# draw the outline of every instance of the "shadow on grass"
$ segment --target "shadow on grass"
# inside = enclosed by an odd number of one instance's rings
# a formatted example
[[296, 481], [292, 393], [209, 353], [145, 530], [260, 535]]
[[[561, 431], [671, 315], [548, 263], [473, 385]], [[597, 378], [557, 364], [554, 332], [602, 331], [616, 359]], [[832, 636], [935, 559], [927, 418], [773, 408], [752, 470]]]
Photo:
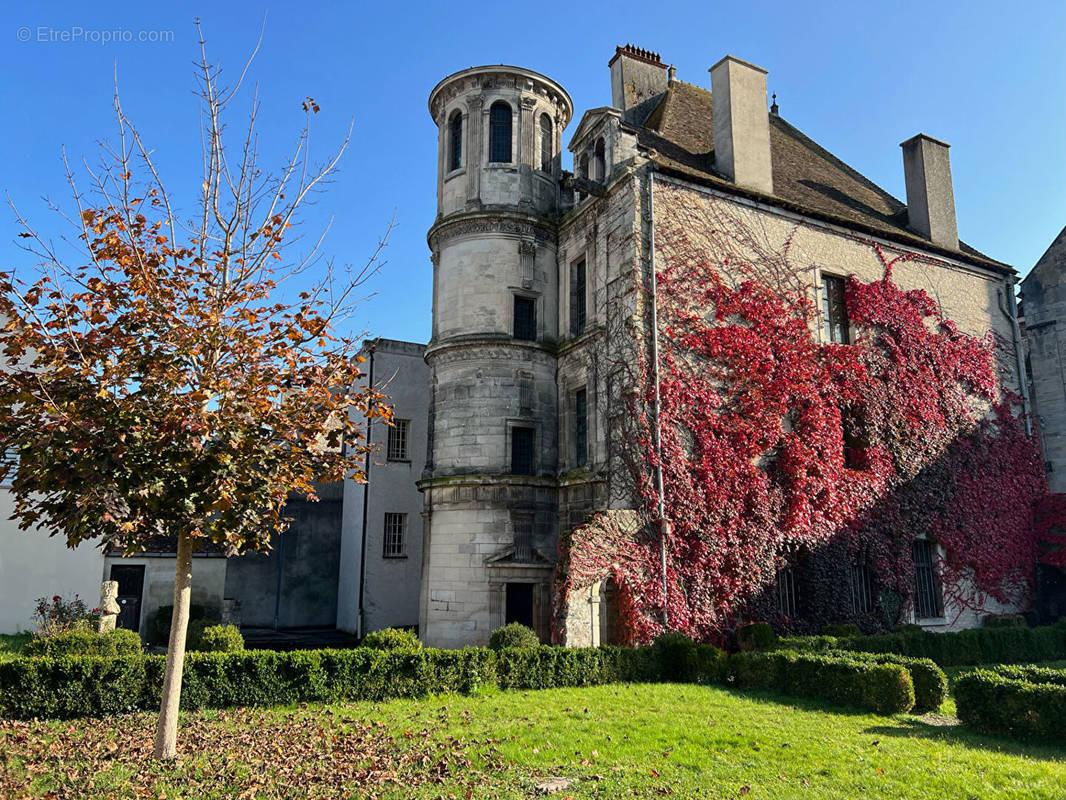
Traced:
[[872, 726], [863, 731], [868, 734], [898, 738], [921, 738], [1004, 754], [1050, 761], [1066, 761], [1066, 748], [1052, 745], [1023, 742], [1018, 740], [979, 733], [961, 724], [937, 724], [918, 717], [905, 718], [897, 717], [894, 725]]

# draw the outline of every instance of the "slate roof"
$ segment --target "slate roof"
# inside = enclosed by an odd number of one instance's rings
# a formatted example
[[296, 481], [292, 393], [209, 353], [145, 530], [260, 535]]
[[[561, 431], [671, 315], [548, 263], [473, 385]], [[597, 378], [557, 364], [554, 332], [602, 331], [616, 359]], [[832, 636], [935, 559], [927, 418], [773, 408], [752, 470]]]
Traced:
[[931, 251], [962, 259], [998, 271], [1013, 271], [1010, 266], [994, 260], [961, 242], [958, 252], [937, 246], [907, 228], [907, 208], [905, 204], [841, 161], [776, 114], [769, 114], [772, 170], [774, 194], [772, 199], [736, 187], [715, 169], [711, 91], [680, 81], [673, 81], [655, 108], [637, 129], [638, 143], [657, 152], [650, 157], [661, 168], [704, 183], [771, 202], [798, 212]]

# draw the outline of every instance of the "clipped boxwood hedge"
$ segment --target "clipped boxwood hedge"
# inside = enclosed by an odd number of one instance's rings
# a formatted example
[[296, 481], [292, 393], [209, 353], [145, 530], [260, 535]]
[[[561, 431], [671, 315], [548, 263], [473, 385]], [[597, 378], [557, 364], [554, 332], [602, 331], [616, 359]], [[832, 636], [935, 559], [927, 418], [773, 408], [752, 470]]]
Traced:
[[789, 695], [812, 698], [869, 709], [882, 714], [906, 712], [915, 706], [915, 694], [910, 672], [902, 665], [890, 663], [883, 664], [842, 654], [818, 654], [776, 650], [765, 652], [740, 652], [730, 657], [728, 667], [729, 681], [740, 687], [766, 689]]
[[838, 639], [837, 646], [843, 649], [856, 651], [897, 654], [931, 659], [942, 667], [1027, 662], [1051, 661], [1066, 658], [1066, 629], [1057, 625], [1033, 628], [1009, 626], [1005, 627], [979, 628], [949, 633], [935, 633], [927, 631], [903, 631], [896, 633]]
[[1066, 686], [1058, 682], [1034, 683], [989, 670], [980, 669], [962, 676], [955, 682], [955, 695], [958, 716], [963, 723], [981, 732], [1029, 740], [1066, 744]]
[[26, 657], [55, 657], [80, 655], [105, 657], [134, 656], [142, 654], [142, 646], [140, 638], [134, 631], [118, 628], [102, 634], [89, 630], [71, 630], [51, 636], [36, 636], [26, 643], [21, 654]]

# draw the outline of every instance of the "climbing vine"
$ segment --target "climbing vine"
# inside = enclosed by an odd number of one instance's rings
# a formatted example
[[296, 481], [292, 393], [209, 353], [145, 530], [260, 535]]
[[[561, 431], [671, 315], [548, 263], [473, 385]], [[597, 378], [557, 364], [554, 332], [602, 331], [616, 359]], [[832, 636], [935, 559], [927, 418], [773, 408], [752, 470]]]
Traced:
[[[816, 631], [826, 622], [855, 621], [868, 631], [893, 625], [914, 605], [915, 581], [912, 545], [917, 537], [934, 541], [945, 606], [957, 610], [1025, 600], [1039, 547], [1032, 509], [1048, 495], [1037, 448], [1018, 417], [1018, 398], [1004, 387], [998, 339], [964, 334], [925, 290], [901, 290], [893, 276], [900, 264], [930, 260], [868, 241], [851, 242], [873, 253], [882, 275], [870, 282], [847, 277], [844, 298], [853, 337], [849, 345], [822, 343], [817, 335], [821, 308], [811, 291], [816, 265], [794, 266], [793, 234], [781, 242], [724, 203], [669, 184], [656, 182], [655, 239], [661, 458], [654, 447], [654, 367], [646, 337], [650, 288], [637, 293], [635, 345], [623, 359], [630, 391], [619, 462], [629, 467], [634, 501], [646, 523], [639, 532], [593, 522], [563, 540], [558, 602], [573, 588], [610, 576], [618, 586], [627, 640], [646, 641], [662, 631], [664, 606], [670, 628], [704, 640], [720, 640], [743, 619], [769, 619], [785, 630]], [[668, 535], [664, 603], [657, 528], [655, 466], [662, 467]], [[779, 603], [778, 574], [792, 569], [791, 605]]]

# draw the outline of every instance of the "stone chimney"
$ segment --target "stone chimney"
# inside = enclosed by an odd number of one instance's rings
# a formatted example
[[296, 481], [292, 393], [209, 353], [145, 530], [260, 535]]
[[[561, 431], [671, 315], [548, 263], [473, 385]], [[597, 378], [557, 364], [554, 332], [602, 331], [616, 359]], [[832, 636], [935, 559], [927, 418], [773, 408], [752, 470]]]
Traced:
[[662, 62], [659, 54], [627, 44], [616, 48], [616, 52], [608, 64], [611, 72], [612, 106], [622, 111], [624, 121], [631, 124], [642, 124], [654, 108], [658, 99], [668, 88], [668, 67]]
[[903, 151], [908, 217], [909, 226], [935, 244], [952, 249], [958, 249], [958, 235], [948, 149], [950, 145], [923, 134], [919, 134], [900, 144]]
[[767, 103], [766, 70], [728, 55], [708, 70], [711, 72], [715, 167], [736, 185], [767, 194], [773, 194], [773, 187]]

